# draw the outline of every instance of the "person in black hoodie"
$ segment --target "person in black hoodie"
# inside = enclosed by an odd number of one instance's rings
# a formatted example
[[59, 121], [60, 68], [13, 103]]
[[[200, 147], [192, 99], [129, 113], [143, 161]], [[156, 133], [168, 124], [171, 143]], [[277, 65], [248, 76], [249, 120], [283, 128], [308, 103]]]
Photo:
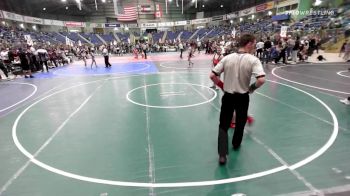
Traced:
[[29, 63], [30, 62], [29, 59], [29, 54], [26, 50], [25, 52], [22, 48], [19, 48], [19, 57], [21, 64], [21, 66], [23, 70], [23, 74], [25, 77], [26, 78], [31, 77], [29, 78], [34, 78], [34, 77], [31, 73], [31, 71]]
[[347, 41], [346, 39], [342, 46], [339, 53], [339, 57], [341, 57], [342, 53], [346, 52], [345, 51], [345, 46], [347, 42]]
[[294, 47], [292, 49], [292, 61], [296, 63], [297, 63], [297, 58], [300, 47], [300, 37], [297, 37], [295, 43]]
[[270, 41], [270, 37], [267, 37], [267, 39], [264, 43], [264, 59], [266, 64], [269, 63], [270, 57], [271, 59], [271, 54], [272, 42]]

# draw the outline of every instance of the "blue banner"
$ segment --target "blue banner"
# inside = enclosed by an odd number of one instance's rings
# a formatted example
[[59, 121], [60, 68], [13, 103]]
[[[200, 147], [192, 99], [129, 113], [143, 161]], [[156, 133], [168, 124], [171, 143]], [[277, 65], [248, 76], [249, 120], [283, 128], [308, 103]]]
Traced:
[[111, 28], [120, 27], [121, 25], [117, 23], [105, 23], [105, 28]]

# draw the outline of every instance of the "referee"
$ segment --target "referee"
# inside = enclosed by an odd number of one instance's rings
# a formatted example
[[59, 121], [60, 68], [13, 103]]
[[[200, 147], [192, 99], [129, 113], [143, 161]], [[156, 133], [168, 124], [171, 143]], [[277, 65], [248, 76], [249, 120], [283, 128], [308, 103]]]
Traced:
[[[249, 94], [253, 92], [264, 84], [265, 80], [265, 73], [259, 59], [253, 55], [255, 51], [256, 41], [255, 37], [249, 34], [241, 35], [239, 42], [239, 48], [238, 52], [225, 56], [213, 69], [210, 75], [211, 80], [225, 92], [222, 98], [222, 102], [220, 114], [220, 120], [218, 138], [218, 145], [219, 163], [222, 165], [226, 163], [228, 151], [228, 136], [227, 132], [230, 126], [233, 114], [233, 112], [236, 112], [236, 126], [232, 140], [232, 145], [234, 150], [238, 150], [241, 144], [245, 125], [246, 123], [249, 104]], [[224, 82], [221, 81], [219, 75], [224, 72]], [[253, 75], [256, 80], [254, 83], [250, 84], [251, 78]]]

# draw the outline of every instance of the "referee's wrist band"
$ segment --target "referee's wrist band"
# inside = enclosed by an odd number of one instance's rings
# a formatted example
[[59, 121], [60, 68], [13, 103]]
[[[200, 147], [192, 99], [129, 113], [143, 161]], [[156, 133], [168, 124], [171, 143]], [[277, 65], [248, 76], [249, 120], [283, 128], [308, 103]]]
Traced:
[[252, 91], [254, 91], [259, 88], [256, 86], [256, 83], [252, 83], [254, 84], [251, 84], [249, 88], [251, 92]]
[[219, 74], [214, 71], [211, 72], [217, 76], [221, 75]]

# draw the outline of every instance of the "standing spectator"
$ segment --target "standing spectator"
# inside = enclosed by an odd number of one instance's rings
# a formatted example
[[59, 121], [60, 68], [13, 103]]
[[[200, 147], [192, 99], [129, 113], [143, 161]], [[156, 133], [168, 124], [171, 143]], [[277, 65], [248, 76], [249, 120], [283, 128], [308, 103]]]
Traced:
[[266, 64], [268, 64], [271, 57], [271, 53], [272, 43], [270, 40], [270, 37], [267, 37], [267, 39], [264, 43], [264, 59]]
[[293, 48], [292, 49], [292, 61], [295, 63], [297, 63], [297, 58], [298, 52], [300, 48], [300, 39], [301, 38], [297, 37]]
[[188, 68], [193, 67], [193, 63], [194, 64], [191, 60], [194, 55], [193, 55], [195, 48], [195, 44], [190, 44], [190, 46], [188, 50], [188, 64], [189, 62]]
[[[7, 79], [9, 79], [8, 72], [6, 67], [3, 62], [3, 60], [0, 60], [0, 70], [2, 70]], [[2, 79], [1, 75], [0, 74], [0, 79]]]
[[91, 70], [94, 63], [96, 68], [97, 68], [97, 64], [95, 58], [94, 50], [92, 50], [90, 51], [91, 61]]
[[256, 50], [257, 48], [256, 53], [257, 57], [261, 59], [263, 56], [264, 43], [262, 39], [261, 38], [260, 43], [259, 41], [256, 45]]
[[21, 66], [23, 70], [23, 74], [25, 77], [26, 78], [31, 77], [29, 78], [34, 78], [34, 77], [31, 73], [31, 71], [29, 63], [30, 62], [29, 59], [29, 52], [23, 51], [23, 50], [21, 47], [19, 50], [19, 57], [21, 64]]
[[109, 62], [109, 52], [107, 48], [105, 46], [102, 52], [102, 53], [104, 57], [105, 62], [105, 66], [106, 68], [111, 67], [111, 64]]
[[294, 49], [295, 43], [296, 41], [293, 39], [291, 35], [288, 35], [287, 46], [286, 52], [287, 58], [288, 59], [290, 59], [292, 55], [293, 47]]
[[339, 54], [339, 57], [341, 57], [342, 53], [346, 52], [345, 51], [345, 45], [347, 44], [347, 40], [345, 40], [345, 41], [341, 47]]
[[83, 48], [80, 52], [81, 59], [83, 60], [85, 68], [87, 67], [87, 51], [84, 49]]
[[142, 46], [142, 50], [144, 54], [144, 58], [147, 59], [147, 43], [143, 43]]
[[350, 57], [350, 43], [347, 41], [345, 45], [344, 50], [345, 53], [343, 59], [346, 61], [348, 61]]
[[287, 44], [285, 40], [281, 40], [283, 41], [280, 41], [276, 49], [277, 49], [278, 52], [279, 50], [279, 55], [275, 60], [276, 65], [280, 60], [282, 57], [283, 63], [283, 64], [287, 64], [286, 52], [287, 48]]
[[182, 43], [183, 42], [179, 42], [180, 58], [182, 59], [184, 57], [182, 57], [184, 49], [184, 47]]
[[[252, 54], [255, 50], [256, 40], [253, 35], [246, 34], [240, 37], [238, 53], [234, 53], [224, 57], [212, 71], [210, 75], [211, 80], [225, 92], [222, 98], [222, 104], [220, 114], [220, 119], [218, 139], [218, 144], [219, 164], [225, 164], [227, 159], [226, 157], [228, 153], [228, 132], [234, 111], [236, 114], [236, 126], [232, 141], [233, 149], [236, 150], [240, 147], [242, 140], [244, 129], [246, 123], [249, 104], [249, 93], [253, 93], [257, 89], [263, 85], [265, 81], [265, 74], [260, 60]], [[251, 75], [256, 77], [256, 82], [250, 85]], [[224, 72], [224, 82], [220, 81], [219, 75]]]
[[[215, 68], [215, 67], [220, 61], [223, 57], [222, 53], [221, 55], [221, 51], [219, 48], [214, 55], [212, 60], [213, 64], [212, 65], [212, 69]], [[214, 82], [212, 87], [211, 85], [211, 88], [216, 89], [216, 86]]]
[[43, 73], [44, 71], [44, 64], [46, 68], [47, 73], [48, 71], [49, 73], [48, 62], [47, 64], [48, 58], [48, 53], [46, 49], [43, 49], [41, 46], [41, 48], [37, 50], [38, 55], [42, 71]]
[[[0, 68], [3, 72], [7, 78], [9, 78], [8, 75], [7, 64], [9, 64], [8, 55], [8, 51], [3, 48], [2, 47], [0, 54]], [[0, 74], [0, 78], [1, 80], [1, 76]]]

